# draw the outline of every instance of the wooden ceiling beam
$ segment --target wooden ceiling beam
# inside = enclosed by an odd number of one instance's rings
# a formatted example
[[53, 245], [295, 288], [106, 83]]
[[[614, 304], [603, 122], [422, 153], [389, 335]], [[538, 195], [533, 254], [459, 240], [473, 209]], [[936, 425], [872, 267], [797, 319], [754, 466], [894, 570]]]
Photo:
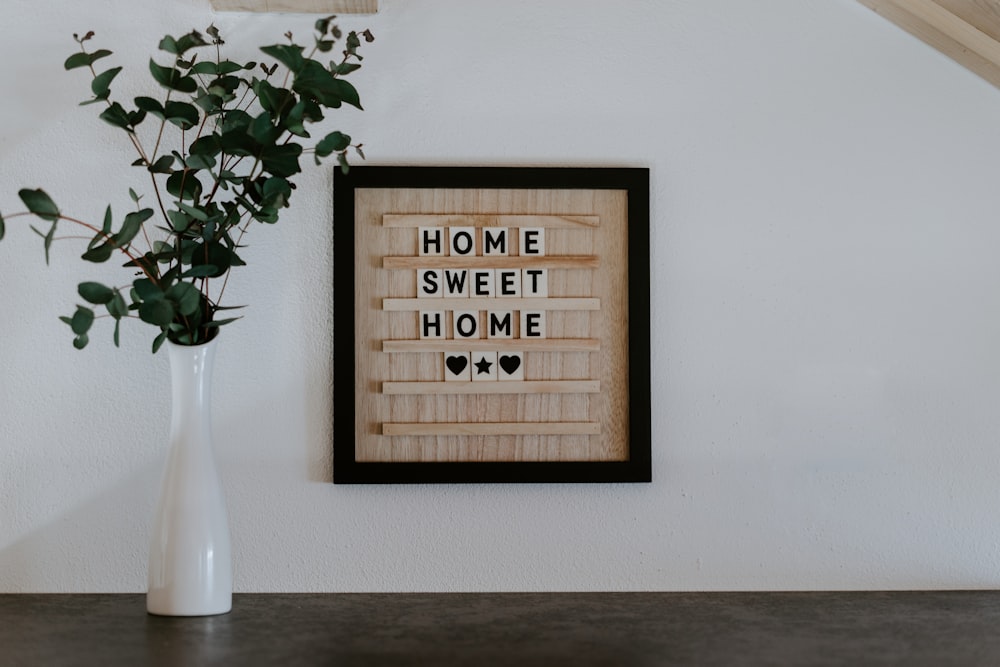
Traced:
[[940, 51], [996, 86], [1000, 88], [1000, 0], [858, 0], [863, 4]]
[[273, 12], [339, 14], [372, 14], [378, 12], [378, 0], [211, 0], [212, 7], [218, 11]]

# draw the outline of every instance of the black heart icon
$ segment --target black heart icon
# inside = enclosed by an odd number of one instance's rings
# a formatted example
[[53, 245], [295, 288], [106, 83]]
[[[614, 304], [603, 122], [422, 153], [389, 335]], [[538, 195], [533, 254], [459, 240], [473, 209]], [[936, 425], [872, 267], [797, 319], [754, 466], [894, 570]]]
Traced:
[[499, 357], [499, 364], [506, 374], [511, 375], [521, 366], [521, 357], [504, 355]]
[[459, 375], [464, 371], [468, 363], [467, 357], [463, 356], [448, 356], [446, 359], [446, 365], [453, 375]]

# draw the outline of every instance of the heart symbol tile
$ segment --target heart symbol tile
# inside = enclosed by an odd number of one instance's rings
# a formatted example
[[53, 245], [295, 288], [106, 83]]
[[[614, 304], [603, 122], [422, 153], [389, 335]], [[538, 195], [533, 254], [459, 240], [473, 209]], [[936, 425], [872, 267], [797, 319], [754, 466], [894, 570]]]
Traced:
[[446, 365], [453, 375], [460, 375], [465, 369], [467, 367], [468, 361], [467, 357], [463, 356], [448, 356], [446, 359]]
[[515, 373], [521, 364], [521, 359], [517, 356], [511, 356], [503, 355], [499, 357], [498, 362], [500, 366], [506, 374], [511, 375]]

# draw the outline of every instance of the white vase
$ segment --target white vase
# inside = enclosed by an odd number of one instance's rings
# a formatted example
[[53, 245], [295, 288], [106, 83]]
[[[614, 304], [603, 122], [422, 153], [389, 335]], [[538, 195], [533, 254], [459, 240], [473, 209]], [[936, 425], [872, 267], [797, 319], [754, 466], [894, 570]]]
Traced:
[[201, 616], [228, 613], [232, 605], [232, 569], [229, 527], [224, 495], [214, 461], [210, 409], [211, 375], [217, 339], [205, 344], [189, 347], [166, 342], [171, 367], [172, 401], [169, 452], [160, 499], [155, 513], [149, 560], [147, 609], [150, 614], [174, 616]]

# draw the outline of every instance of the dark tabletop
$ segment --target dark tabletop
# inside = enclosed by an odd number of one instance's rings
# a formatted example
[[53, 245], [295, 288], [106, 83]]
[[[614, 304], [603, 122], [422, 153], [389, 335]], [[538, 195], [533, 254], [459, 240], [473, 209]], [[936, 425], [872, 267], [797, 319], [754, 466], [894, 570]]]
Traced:
[[0, 595], [0, 665], [34, 666], [89, 665], [365, 665], [586, 666], [675, 665], [905, 665], [909, 667], [963, 665], [1000, 666], [1000, 592], [805, 593], [305, 594], [237, 594], [230, 614], [215, 617], [171, 618], [146, 615], [143, 595]]

